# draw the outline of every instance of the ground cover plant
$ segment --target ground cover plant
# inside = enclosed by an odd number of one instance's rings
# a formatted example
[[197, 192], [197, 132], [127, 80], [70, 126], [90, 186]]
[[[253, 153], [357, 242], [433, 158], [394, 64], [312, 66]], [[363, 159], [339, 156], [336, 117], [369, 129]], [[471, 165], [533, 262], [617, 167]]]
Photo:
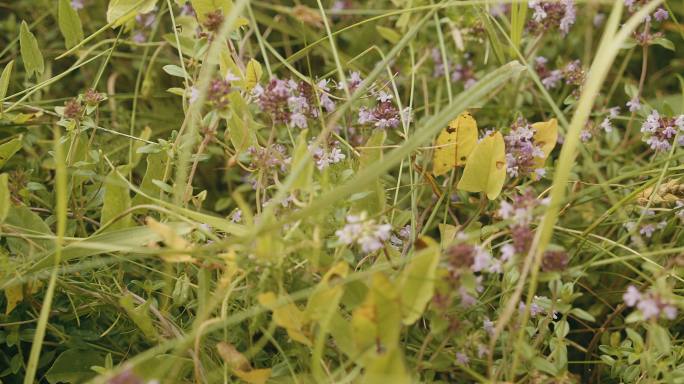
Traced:
[[0, 383], [472, 383], [684, 383], [683, 315], [684, 221], [684, 55], [684, 2], [673, 0], [528, 0], [337, 0], [0, 0]]

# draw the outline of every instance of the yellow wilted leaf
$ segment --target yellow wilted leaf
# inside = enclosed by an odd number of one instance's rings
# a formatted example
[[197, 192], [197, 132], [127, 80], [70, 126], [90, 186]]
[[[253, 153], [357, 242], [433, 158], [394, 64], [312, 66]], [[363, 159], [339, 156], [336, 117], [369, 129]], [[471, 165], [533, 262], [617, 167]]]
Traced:
[[500, 194], [506, 175], [505, 143], [500, 132], [495, 132], [482, 139], [477, 145], [469, 157], [466, 164], [463, 175], [458, 184], [457, 188], [470, 192], [485, 192], [487, 196], [490, 200], [494, 200]]
[[334, 285], [335, 280], [345, 278], [350, 270], [347, 262], [341, 261], [328, 270], [307, 302], [307, 307], [305, 311], [309, 318], [313, 320], [320, 320], [324, 318], [332, 312], [336, 310], [344, 290], [344, 285]]
[[[532, 124], [532, 128], [534, 129], [534, 142], [541, 148], [544, 153], [544, 158], [537, 157], [535, 160], [535, 169], [543, 168], [546, 160], [555, 146], [558, 138], [558, 128], [557, 121], [555, 118], [545, 122], [540, 122]], [[536, 173], [531, 176], [535, 179], [538, 179], [539, 177]]]
[[[176, 251], [187, 251], [191, 249], [191, 245], [182, 237], [177, 234], [172, 228], [164, 224], [160, 223], [151, 217], [146, 217], [146, 225], [154, 232], [161, 237], [165, 245], [170, 249]], [[186, 252], [181, 252], [175, 253], [169, 253], [161, 254], [160, 256], [164, 261], [171, 262], [195, 262], [194, 258]]]
[[477, 123], [470, 113], [464, 111], [455, 119], [450, 122], [448, 127], [443, 130], [438, 136], [435, 142], [435, 149], [433, 157], [433, 174], [436, 176], [443, 174], [455, 167], [465, 164], [468, 157], [477, 143]]
[[278, 326], [285, 328], [289, 336], [294, 340], [307, 345], [311, 346], [311, 340], [304, 334], [303, 329], [308, 320], [305, 315], [294, 303], [290, 302], [281, 306], [276, 305], [277, 297], [273, 292], [268, 292], [257, 295], [259, 303], [273, 312], [273, 319]]
[[248, 360], [231, 344], [224, 342], [219, 342], [217, 345], [217, 349], [221, 357], [232, 370], [234, 375], [246, 382], [252, 384], [262, 384], [266, 382], [271, 375], [271, 369], [253, 369]]
[[23, 287], [19, 284], [5, 288], [5, 296], [7, 304], [5, 313], [6, 315], [10, 314], [17, 304], [23, 300]]
[[251, 90], [259, 81], [263, 73], [261, 65], [256, 59], [252, 59], [247, 63], [246, 71], [245, 86], [247, 90]]

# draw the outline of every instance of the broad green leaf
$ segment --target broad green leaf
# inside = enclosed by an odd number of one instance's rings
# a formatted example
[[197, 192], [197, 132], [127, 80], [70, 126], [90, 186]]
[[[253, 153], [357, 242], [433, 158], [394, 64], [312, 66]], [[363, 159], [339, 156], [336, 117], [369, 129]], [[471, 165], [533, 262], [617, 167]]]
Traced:
[[126, 294], [120, 298], [119, 303], [128, 315], [129, 317], [143, 333], [149, 341], [154, 341], [158, 339], [158, 334], [151, 317], [149, 313], [149, 307], [152, 305], [150, 300], [145, 301], [142, 305], [135, 307], [133, 296], [130, 294]]
[[490, 201], [496, 199], [500, 193], [504, 183], [506, 175], [505, 143], [500, 132], [495, 132], [482, 139], [476, 146], [467, 161], [463, 175], [458, 184], [458, 189], [464, 190], [470, 192], [485, 192]]
[[[233, 0], [191, 0], [191, 3], [201, 24], [204, 24], [207, 18], [207, 14], [211, 12], [220, 11], [225, 18], [230, 12], [233, 6]], [[243, 17], [238, 17], [238, 18], [233, 26], [234, 29], [248, 24], [248, 20]]]
[[245, 80], [245, 88], [250, 91], [259, 81], [263, 74], [263, 70], [262, 70], [261, 65], [257, 60], [251, 59], [247, 64]]
[[[103, 233], [88, 238], [73, 242], [64, 247], [62, 251], [62, 261], [66, 261], [88, 257], [113, 252], [131, 252], [139, 249], [150, 242], [158, 242], [164, 240], [161, 236], [148, 227], [144, 226], [139, 226]], [[35, 272], [52, 266], [54, 262], [54, 250], [51, 249], [34, 265], [28, 271]], [[166, 225], [172, 227], [175, 231], [177, 235], [181, 236], [189, 233], [193, 229], [188, 223], [166, 223]]]
[[5, 220], [5, 224], [12, 226], [12, 230], [17, 233], [24, 235], [21, 237], [7, 237], [7, 242], [12, 252], [27, 256], [32, 254], [45, 252], [54, 248], [54, 235], [47, 224], [35, 213], [25, 206], [11, 206], [8, 211], [8, 214]]
[[90, 369], [94, 366], [102, 365], [105, 359], [98, 351], [92, 350], [72, 349], [68, 349], [59, 355], [45, 375], [45, 377], [50, 384], [65, 383], [82, 383], [95, 376], [96, 372]]
[[[366, 187], [358, 189], [357, 194], [366, 193], [363, 197], [355, 201], [353, 205], [354, 211], [360, 212], [365, 211], [372, 216], [380, 213], [384, 211], [386, 202], [385, 189], [380, 178], [378, 178], [372, 182], [368, 183]], [[359, 171], [371, 167], [375, 164], [382, 162], [383, 156], [383, 147], [387, 135], [385, 130], [376, 130], [368, 140], [363, 148], [359, 148], [360, 155], [359, 164]]]
[[104, 194], [103, 203], [100, 220], [101, 226], [116, 218], [117, 220], [104, 231], [111, 231], [132, 226], [132, 217], [130, 213], [122, 217], [120, 215], [131, 207], [131, 199], [129, 193], [128, 187], [122, 183], [115, 171], [111, 171], [105, 179], [104, 186]]
[[403, 318], [402, 322], [406, 325], [412, 324], [419, 319], [434, 294], [437, 267], [441, 253], [439, 245], [432, 239], [427, 237], [421, 237], [420, 240], [427, 244], [427, 248], [422, 249], [418, 251], [402, 273], [400, 277], [400, 290]]
[[[0, 76], [0, 100], [5, 98], [8, 90], [9, 86], [10, 79], [14, 63], [13, 60], [7, 63]], [[2, 103], [0, 103], [0, 112], [2, 109]]]
[[112, 28], [119, 27], [140, 13], [146, 13], [152, 11], [154, 8], [157, 0], [110, 0], [107, 11], [107, 22], [112, 24]]
[[23, 301], [23, 286], [20, 284], [16, 284], [8, 287], [4, 289], [4, 293], [6, 301], [6, 306], [5, 315], [9, 315], [13, 310], [19, 302]]
[[11, 202], [10, 201], [10, 192], [8, 186], [8, 174], [4, 173], [0, 175], [0, 225], [4, 222], [8, 214], [10, 207]]
[[35, 73], [41, 75], [44, 71], [44, 60], [39, 46], [37, 40], [33, 34], [29, 29], [28, 24], [23, 20], [20, 29], [20, 49], [26, 72], [28, 77], [30, 77]]
[[65, 40], [65, 45], [67, 49], [72, 48], [83, 40], [84, 34], [80, 18], [77, 11], [72, 7], [69, 0], [59, 0], [58, 13], [58, 22], [60, 30]]
[[671, 351], [671, 341], [672, 337], [671, 337], [666, 329], [655, 323], [653, 323], [648, 325], [648, 333], [650, 341], [655, 350], [660, 352], [665, 355], [669, 355]]
[[162, 67], [162, 69], [168, 74], [172, 76], [183, 78], [187, 77], [188, 76], [184, 69], [183, 68], [177, 65], [171, 64], [169, 64]]
[[226, 130], [226, 134], [237, 153], [242, 153], [248, 148], [256, 143], [256, 138], [254, 130], [257, 125], [253, 120], [247, 104], [239, 92], [233, 92], [228, 97], [230, 104], [231, 111], [230, 116], [227, 120], [228, 129]]
[[[152, 182], [155, 180], [161, 180], [164, 175], [166, 154], [162, 151], [148, 154], [146, 160], [146, 170], [140, 185], [140, 190], [147, 195], [159, 197], [160, 192], [160, 188]], [[138, 194], [133, 199], [133, 204], [136, 205], [140, 204], [151, 203], [151, 201], [142, 195]]]
[[292, 188], [295, 189], [301, 189], [303, 190], [308, 189], [312, 182], [313, 177], [314, 165], [313, 159], [308, 147], [307, 138], [308, 130], [304, 129], [299, 135], [296, 146], [293, 152], [292, 162], [292, 166], [296, 167], [304, 161], [306, 164], [304, 171], [300, 174], [298, 179], [293, 183]]
[[401, 39], [401, 34], [400, 34], [396, 31], [393, 29], [381, 26], [376, 26], [376, 29], [379, 35], [390, 43], [395, 44]]

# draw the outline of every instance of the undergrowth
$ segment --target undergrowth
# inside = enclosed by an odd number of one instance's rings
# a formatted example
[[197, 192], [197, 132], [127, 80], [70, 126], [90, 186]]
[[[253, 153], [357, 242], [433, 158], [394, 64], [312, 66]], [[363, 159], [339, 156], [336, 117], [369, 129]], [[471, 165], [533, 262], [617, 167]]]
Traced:
[[0, 383], [231, 383], [473, 383], [684, 383], [683, 305], [684, 142], [683, 3], [675, 0], [531, 1], [467, 0], [293, 0], [18, 0], [0, 2], [0, 294]]

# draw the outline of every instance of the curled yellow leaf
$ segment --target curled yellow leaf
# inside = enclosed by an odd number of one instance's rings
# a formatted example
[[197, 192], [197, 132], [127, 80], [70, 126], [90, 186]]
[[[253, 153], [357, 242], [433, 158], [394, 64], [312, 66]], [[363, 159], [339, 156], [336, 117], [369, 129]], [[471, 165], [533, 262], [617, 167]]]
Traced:
[[482, 139], [476, 146], [468, 158], [462, 178], [459, 181], [457, 188], [469, 192], [485, 192], [490, 201], [496, 199], [501, 192], [506, 176], [506, 168], [505, 145], [503, 137], [500, 132], [495, 132]]
[[433, 158], [433, 174], [436, 176], [444, 174], [455, 167], [466, 164], [467, 159], [477, 143], [477, 125], [476, 121], [469, 112], [463, 112], [455, 119], [450, 122], [448, 127], [443, 130], [438, 136], [435, 142], [435, 148]]
[[[558, 127], [557, 120], [554, 118], [544, 122], [538, 122], [531, 125], [534, 131], [534, 143], [541, 148], [544, 154], [544, 158], [538, 157], [535, 158], [535, 168], [538, 169], [544, 168], [544, 165], [551, 152], [554, 148], [557, 142], [558, 136]], [[536, 173], [531, 176], [535, 179], [538, 179], [539, 177]]]

